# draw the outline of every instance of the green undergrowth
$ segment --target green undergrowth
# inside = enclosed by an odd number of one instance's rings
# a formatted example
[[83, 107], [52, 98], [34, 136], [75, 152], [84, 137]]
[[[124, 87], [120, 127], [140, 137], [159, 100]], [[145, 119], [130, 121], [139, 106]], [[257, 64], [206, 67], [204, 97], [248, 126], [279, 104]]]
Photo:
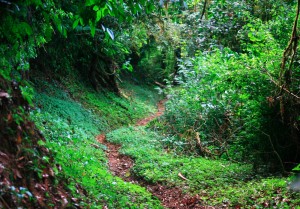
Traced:
[[[108, 134], [107, 138], [110, 142], [122, 144], [121, 152], [132, 157], [135, 161], [135, 165], [132, 170], [133, 174], [138, 176], [151, 183], [159, 182], [171, 186], [178, 186], [186, 192], [199, 195], [203, 205], [226, 205], [232, 207], [240, 206], [245, 207], [263, 208], [267, 205], [277, 208], [289, 208], [300, 204], [299, 198], [299, 194], [288, 193], [286, 183], [287, 179], [274, 177], [270, 178], [263, 178], [255, 175], [252, 171], [252, 166], [245, 164], [238, 164], [223, 160], [213, 160], [200, 157], [183, 156], [179, 156], [171, 152], [166, 152], [163, 148], [162, 143], [163, 137], [142, 127], [130, 127], [116, 130]], [[178, 175], [182, 175], [186, 180]]]
[[104, 152], [107, 148], [95, 140], [96, 135], [107, 132], [114, 128], [126, 124], [133, 123], [139, 118], [156, 110], [156, 97], [150, 95], [154, 95], [154, 91], [149, 88], [148, 89], [142, 88], [129, 84], [123, 86], [124, 97], [118, 97], [112, 94], [98, 93], [81, 84], [75, 83], [63, 86], [57, 83], [48, 83], [44, 82], [39, 84], [35, 98], [36, 104], [36, 109], [32, 112], [31, 116], [47, 140], [45, 144], [53, 153], [57, 164], [61, 165], [62, 169], [56, 171], [57, 175], [61, 175], [68, 178], [70, 183], [68, 186], [74, 195], [81, 200], [80, 204], [84, 208], [161, 208], [160, 202], [149, 193], [146, 189], [134, 184], [124, 182], [119, 178], [112, 175], [108, 170], [107, 163], [107, 159]]
[[114, 129], [122, 125], [126, 125], [133, 124], [139, 119], [148, 114], [156, 111], [156, 102], [158, 101], [159, 97], [153, 90], [146, 86], [138, 86], [128, 83], [124, 83], [120, 85], [121, 93], [121, 98], [112, 93], [106, 92], [97, 92], [91, 88], [86, 86], [81, 83], [71, 83], [71, 84], [67, 82], [68, 89], [70, 90], [72, 97], [79, 101], [85, 108], [90, 109], [96, 114], [105, 119], [110, 129]]
[[[55, 153], [55, 158], [62, 167], [64, 173], [70, 180], [69, 188], [77, 197], [81, 199], [81, 206], [85, 208], [102, 208], [106, 206], [109, 208], [161, 208], [159, 200], [153, 198], [151, 194], [145, 188], [129, 183], [125, 182], [121, 179], [112, 175], [108, 170], [107, 165], [107, 160], [103, 151], [106, 148], [90, 139], [83, 141], [79, 140], [72, 140], [59, 145], [55, 142], [48, 141], [47, 146], [49, 148]], [[87, 192], [87, 196], [82, 192], [78, 191], [78, 184]]]
[[[46, 107], [45, 110], [51, 109], [58, 114], [68, 111], [63, 107], [71, 107], [76, 109], [70, 110], [68, 114], [61, 116], [64, 118], [71, 117], [80, 112], [87, 112], [84, 116], [89, 115], [87, 119], [92, 121], [94, 123], [95, 114], [97, 119], [98, 129], [105, 131], [114, 129], [124, 125], [134, 124], [139, 119], [148, 114], [156, 111], [156, 103], [161, 97], [154, 91], [154, 87], [144, 86], [137, 86], [127, 82], [125, 82], [120, 85], [121, 93], [121, 97], [115, 95], [115, 94], [107, 92], [97, 92], [89, 86], [83, 83], [78, 81], [75, 78], [63, 81], [62, 84], [55, 82], [51, 83], [51, 84], [44, 81], [36, 81], [36, 84], [38, 92], [36, 96], [37, 105], [41, 107]], [[74, 124], [78, 124], [82, 122], [77, 120], [77, 116], [74, 119]], [[60, 101], [50, 102], [49, 106], [49, 100], [58, 100]], [[98, 121], [101, 120], [100, 127]], [[70, 104], [70, 102], [76, 104], [74, 105]], [[77, 107], [82, 109], [79, 111]], [[83, 127], [87, 127], [85, 123]], [[56, 105], [51, 105], [52, 102]]]

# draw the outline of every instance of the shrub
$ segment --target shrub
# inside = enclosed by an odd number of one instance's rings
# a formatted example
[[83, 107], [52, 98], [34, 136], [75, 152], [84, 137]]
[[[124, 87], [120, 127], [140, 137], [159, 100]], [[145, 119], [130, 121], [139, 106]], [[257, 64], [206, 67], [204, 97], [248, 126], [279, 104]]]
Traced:
[[[258, 162], [258, 158], [267, 164], [271, 164], [276, 167], [283, 166], [278, 154], [279, 145], [275, 141], [278, 128], [284, 128], [284, 125], [280, 124], [276, 115], [276, 109], [268, 99], [273, 95], [274, 84], [269, 81], [277, 77], [281, 49], [261, 21], [257, 20], [244, 26], [245, 39], [250, 39], [252, 43], [244, 42], [243, 46], [248, 52], [239, 54], [227, 48], [222, 50], [217, 49], [209, 53], [204, 54], [194, 59], [185, 60], [180, 66], [180, 79], [181, 87], [174, 90], [170, 88], [165, 91], [172, 97], [167, 104], [165, 118], [168, 125], [166, 131], [172, 139], [172, 143], [167, 145], [173, 148], [185, 149], [186, 154], [190, 152], [205, 155], [222, 157], [242, 161]], [[270, 124], [277, 124], [277, 127], [266, 126]]]

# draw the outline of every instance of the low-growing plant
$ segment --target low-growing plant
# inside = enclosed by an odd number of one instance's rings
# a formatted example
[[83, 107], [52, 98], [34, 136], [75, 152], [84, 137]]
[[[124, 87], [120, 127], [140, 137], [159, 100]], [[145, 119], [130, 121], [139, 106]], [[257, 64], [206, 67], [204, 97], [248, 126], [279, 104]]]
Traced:
[[[153, 94], [151, 90], [143, 90], [138, 87], [127, 84], [132, 94], [127, 98], [119, 98], [115, 95], [111, 94], [100, 94], [82, 86], [81, 91], [85, 92], [84, 96], [76, 94], [70, 89], [68, 93], [56, 87], [55, 84], [45, 83], [36, 95], [35, 99], [37, 107], [31, 114], [32, 119], [35, 121], [38, 127], [47, 140], [46, 143], [40, 142], [51, 150], [57, 164], [61, 165], [59, 168], [54, 170], [55, 174], [68, 178], [69, 182], [68, 187], [74, 196], [80, 200], [81, 207], [98, 208], [106, 207], [111, 208], [162, 208], [159, 201], [152, 196], [146, 189], [134, 184], [125, 182], [119, 178], [114, 176], [109, 172], [105, 153], [106, 147], [95, 140], [95, 136], [101, 133], [105, 132], [114, 127], [106, 121], [111, 120], [115, 121], [115, 126], [131, 123], [133, 121], [127, 121], [127, 116], [134, 118], [140, 117], [149, 111], [153, 111], [156, 98]], [[136, 109], [138, 113], [128, 104], [136, 104]], [[131, 110], [120, 112], [122, 106]], [[109, 109], [96, 111], [100, 107]], [[76, 84], [72, 83], [73, 88], [79, 88]], [[86, 102], [82, 104], [78, 101]]]
[[121, 152], [132, 157], [136, 162], [130, 173], [151, 183], [159, 183], [170, 186], [174, 186], [182, 188], [188, 193], [199, 196], [201, 204], [231, 207], [250, 207], [263, 208], [267, 205], [276, 208], [292, 207], [298, 205], [299, 194], [288, 191], [287, 186], [288, 179], [276, 177], [265, 178], [255, 175], [250, 164], [243, 164], [235, 163], [225, 160], [212, 160], [201, 157], [185, 156], [179, 155], [169, 150], [165, 150], [162, 144], [164, 137], [156, 132], [150, 131], [143, 127], [130, 127], [116, 130], [107, 134], [107, 140], [114, 143], [122, 144]]

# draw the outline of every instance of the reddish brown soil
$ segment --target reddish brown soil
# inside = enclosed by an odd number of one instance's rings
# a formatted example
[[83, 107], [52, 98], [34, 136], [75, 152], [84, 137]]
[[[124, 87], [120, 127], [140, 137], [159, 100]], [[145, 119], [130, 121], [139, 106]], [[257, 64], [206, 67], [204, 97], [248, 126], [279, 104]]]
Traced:
[[[130, 170], [134, 165], [134, 161], [130, 157], [123, 155], [119, 153], [120, 145], [114, 144], [107, 141], [105, 134], [102, 134], [96, 137], [97, 141], [103, 144], [108, 148], [106, 153], [109, 161], [109, 168], [111, 172], [115, 175], [121, 177], [124, 181], [135, 183], [147, 188], [147, 190], [159, 199], [164, 207], [172, 209], [214, 209], [215, 207], [201, 205], [201, 199], [198, 195], [192, 196], [183, 193], [181, 189], [177, 187], [169, 187], [159, 184], [151, 184], [130, 174]], [[166, 99], [160, 101], [157, 105], [158, 111], [154, 114], [146, 118], [139, 120], [136, 124], [136, 126], [145, 126], [151, 121], [163, 114], [165, 109], [164, 104], [166, 101]]]
[[106, 142], [106, 137], [104, 134], [100, 134], [102, 135], [97, 136], [97, 141], [107, 146], [107, 149], [106, 154], [108, 158], [109, 164], [109, 168], [110, 170], [113, 174], [122, 178], [125, 179], [130, 169], [134, 164], [133, 160], [129, 157], [125, 155], [123, 155], [119, 153], [120, 145], [114, 144], [107, 141]]
[[149, 122], [162, 115], [163, 115], [164, 111], [165, 111], [165, 107], [164, 105], [167, 100], [168, 99], [164, 99], [160, 101], [159, 101], [157, 105], [157, 107], [158, 111], [154, 114], [146, 118], [144, 118], [140, 120], [136, 123], [136, 126], [144, 126], [148, 124]]

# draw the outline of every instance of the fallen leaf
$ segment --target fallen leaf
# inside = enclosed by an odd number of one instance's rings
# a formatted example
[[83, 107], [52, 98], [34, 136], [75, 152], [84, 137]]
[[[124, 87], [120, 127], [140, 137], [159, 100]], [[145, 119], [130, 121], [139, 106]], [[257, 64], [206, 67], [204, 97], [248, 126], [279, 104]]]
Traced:
[[17, 133], [17, 138], [16, 142], [17, 144], [21, 144], [22, 140], [22, 138], [20, 132]]
[[5, 92], [4, 92], [0, 92], [0, 97], [5, 98], [3, 97], [8, 98], [11, 96], [7, 93]]
[[269, 204], [266, 200], [263, 204], [263, 205], [265, 208], [269, 207]]
[[6, 167], [2, 164], [0, 164], [0, 174], [2, 174], [5, 168]]
[[188, 180], [188, 179], [184, 177], [181, 173], [178, 173], [178, 176], [184, 180]]
[[37, 183], [35, 184], [35, 188], [41, 190], [41, 191], [45, 191], [45, 189], [41, 184]]
[[66, 197], [65, 196], [61, 196], [63, 201], [62, 206], [64, 208], [68, 205], [68, 201]]
[[23, 156], [19, 158], [18, 157], [17, 161], [20, 161], [24, 159], [26, 157]]
[[48, 170], [46, 167], [43, 171], [42, 176], [44, 178], [48, 178], [49, 177]]
[[90, 145], [97, 149], [101, 148], [100, 147], [99, 145], [93, 143]]
[[15, 177], [22, 178], [22, 176], [19, 170], [17, 169], [12, 169], [14, 174], [15, 179], [17, 178]]
[[55, 175], [55, 174], [52, 168], [50, 166], [49, 171], [50, 176], [54, 177]]
[[11, 123], [13, 119], [12, 114], [10, 112], [7, 116], [7, 119], [8, 123]]
[[2, 164], [7, 164], [9, 160], [9, 159], [8, 155], [0, 151], [0, 162], [4, 163]]

